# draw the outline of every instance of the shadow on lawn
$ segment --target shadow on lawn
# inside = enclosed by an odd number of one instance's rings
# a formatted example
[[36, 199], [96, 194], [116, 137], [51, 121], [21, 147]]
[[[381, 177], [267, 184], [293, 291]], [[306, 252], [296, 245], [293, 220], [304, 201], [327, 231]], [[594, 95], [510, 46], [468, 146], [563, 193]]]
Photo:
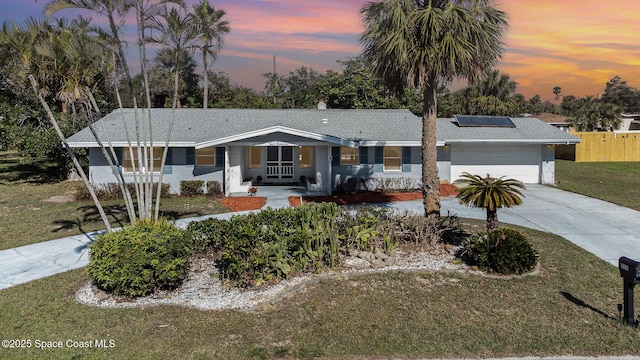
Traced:
[[[52, 232], [58, 232], [64, 230], [72, 230], [77, 229], [79, 233], [85, 236], [88, 240], [85, 244], [78, 246], [73, 250], [77, 253], [82, 253], [87, 250], [89, 245], [95, 241], [95, 236], [99, 235], [105, 232], [104, 230], [100, 231], [93, 231], [87, 232], [83, 227], [90, 223], [102, 223], [98, 210], [94, 205], [85, 205], [76, 209], [83, 213], [83, 218], [56, 220], [52, 223], [58, 226]], [[114, 228], [123, 227], [129, 225], [128, 216], [126, 207], [123, 203], [122, 205], [115, 205], [103, 206], [106, 216], [111, 219], [111, 223]], [[199, 211], [184, 212], [186, 211], [166, 211], [161, 213], [161, 216], [171, 221], [175, 220], [182, 217], [197, 217], [205, 215]]]
[[21, 158], [14, 154], [6, 153], [0, 155], [0, 162], [2, 165], [2, 170], [0, 173], [0, 183], [22, 183], [43, 184], [59, 182], [60, 180], [59, 172], [56, 164], [44, 159], [37, 159]]
[[[58, 226], [52, 232], [57, 232], [65, 230], [72, 230], [77, 229], [79, 233], [87, 235], [87, 233], [83, 227], [90, 223], [98, 223], [102, 224], [102, 220], [98, 211], [95, 205], [84, 205], [76, 209], [84, 214], [81, 218], [56, 220], [52, 223]], [[129, 220], [125, 204], [114, 205], [102, 206], [113, 227], [123, 227], [129, 225]], [[190, 217], [199, 217], [205, 215], [202, 211], [180, 211], [170, 210], [168, 211], [161, 211], [161, 217], [171, 221], [181, 218]]]
[[562, 291], [561, 290], [561, 294], [568, 300], [578, 306], [586, 308], [594, 312], [603, 316], [607, 319], [615, 319], [615, 318], [599, 309], [596, 308], [586, 303], [582, 300], [574, 297], [572, 294]]

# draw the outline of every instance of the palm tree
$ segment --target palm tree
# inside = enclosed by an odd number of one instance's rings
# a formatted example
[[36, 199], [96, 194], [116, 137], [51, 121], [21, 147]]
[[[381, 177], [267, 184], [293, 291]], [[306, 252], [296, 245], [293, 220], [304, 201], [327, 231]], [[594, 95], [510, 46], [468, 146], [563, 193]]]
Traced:
[[159, 211], [161, 187], [163, 176], [173, 124], [175, 119], [175, 109], [180, 106], [179, 99], [179, 94], [180, 74], [182, 70], [181, 54], [195, 47], [195, 41], [197, 37], [197, 30], [193, 23], [193, 18], [189, 15], [185, 14], [182, 7], [169, 9], [166, 5], [163, 11], [161, 11], [158, 18], [151, 18], [150, 28], [160, 31], [160, 37], [156, 38], [150, 37], [149, 41], [166, 45], [173, 51], [174, 57], [174, 89], [172, 107], [172, 113], [168, 128], [167, 134], [162, 157], [156, 197], [155, 216], [156, 222], [159, 217]]
[[466, 186], [459, 189], [457, 197], [460, 203], [468, 206], [486, 209], [487, 216], [487, 234], [498, 227], [497, 209], [505, 207], [509, 208], [521, 204], [524, 196], [519, 189], [526, 189], [523, 183], [515, 179], [493, 178], [489, 174], [484, 178], [478, 175], [474, 175], [467, 173], [463, 173], [461, 179], [455, 181], [456, 184], [466, 184]]
[[494, 69], [486, 72], [485, 77], [478, 86], [484, 96], [494, 96], [502, 100], [506, 100], [516, 91], [517, 83], [511, 79], [508, 74], [500, 73], [499, 70]]
[[198, 36], [199, 48], [202, 54], [203, 70], [203, 85], [204, 89], [203, 102], [203, 108], [208, 109], [208, 60], [210, 57], [214, 63], [216, 56], [224, 44], [223, 35], [230, 32], [230, 27], [228, 22], [221, 19], [227, 13], [220, 9], [216, 10], [209, 4], [207, 0], [202, 0], [199, 4], [193, 6], [194, 10], [193, 17], [196, 28], [198, 32]]
[[34, 46], [36, 53], [48, 61], [44, 67], [48, 73], [55, 74], [57, 84], [56, 97], [62, 104], [62, 112], [67, 113], [71, 108], [76, 116], [76, 102], [89, 102], [89, 96], [86, 91], [86, 86], [95, 87], [103, 74], [102, 69], [106, 68], [103, 61], [104, 53], [104, 46], [99, 42], [98, 38], [89, 34], [89, 20], [80, 17], [70, 22], [63, 19], [58, 20], [47, 30], [47, 38], [38, 41]]
[[402, 93], [407, 85], [421, 89], [423, 93], [422, 160], [422, 183], [423, 202], [426, 216], [440, 217], [439, 180], [437, 166], [436, 135], [437, 103], [437, 90], [441, 83], [460, 77], [475, 81], [496, 64], [503, 51], [502, 38], [507, 27], [506, 15], [493, 7], [490, 0], [383, 0], [366, 4], [360, 11], [365, 30], [359, 38], [364, 47], [363, 54], [373, 65], [374, 73], [397, 93]]

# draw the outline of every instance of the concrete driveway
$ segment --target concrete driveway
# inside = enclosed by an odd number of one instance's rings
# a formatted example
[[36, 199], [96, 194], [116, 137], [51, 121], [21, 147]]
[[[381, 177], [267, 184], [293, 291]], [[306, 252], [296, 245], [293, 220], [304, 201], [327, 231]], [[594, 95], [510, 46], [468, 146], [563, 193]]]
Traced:
[[[565, 238], [617, 267], [619, 257], [624, 256], [640, 261], [640, 212], [603, 201], [541, 185], [527, 185], [523, 204], [514, 208], [497, 210], [500, 223], [510, 223], [556, 234]], [[486, 213], [482, 210], [466, 207], [458, 204], [456, 198], [442, 198], [442, 205], [443, 215], [449, 210], [463, 217], [486, 219]]]

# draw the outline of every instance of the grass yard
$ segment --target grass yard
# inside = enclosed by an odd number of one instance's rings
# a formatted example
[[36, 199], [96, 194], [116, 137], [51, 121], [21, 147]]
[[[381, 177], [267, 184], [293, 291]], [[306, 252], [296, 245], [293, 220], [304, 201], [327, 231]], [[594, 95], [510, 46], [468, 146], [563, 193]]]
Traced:
[[[615, 304], [622, 302], [622, 283], [617, 269], [561, 238], [550, 234], [524, 229], [541, 255], [541, 271], [539, 275], [510, 279], [499, 279], [464, 273], [430, 272], [392, 272], [321, 281], [257, 313], [230, 311], [207, 311], [165, 306], [140, 309], [103, 309], [84, 306], [74, 302], [74, 293], [89, 279], [82, 270], [76, 270], [0, 291], [0, 318], [2, 339], [92, 342], [99, 340], [112, 340], [113, 348], [0, 349], [0, 357], [20, 359], [43, 357], [54, 359], [168, 358], [175, 359], [307, 359], [316, 358], [333, 359], [487, 357], [565, 355], [589, 356], [602, 355], [640, 354], [640, 332], [619, 322]], [[469, 221], [464, 226], [474, 232], [484, 226], [482, 221]]]
[[640, 162], [576, 162], [564, 160], [556, 160], [555, 164], [556, 168], [555, 176], [558, 188], [596, 198], [640, 211]]
[[[23, 359], [41, 358], [62, 359], [155, 359], [160, 358], [183, 359], [338, 359], [486, 357], [566, 355], [586, 356], [605, 355], [640, 355], [640, 332], [619, 322], [616, 304], [622, 303], [622, 282], [617, 269], [558, 236], [522, 228], [540, 254], [541, 270], [538, 275], [508, 279], [453, 272], [389, 272], [320, 281], [256, 313], [233, 311], [203, 311], [174, 306], [151, 307], [139, 309], [106, 309], [83, 306], [74, 301], [75, 292], [89, 280], [82, 268], [0, 291], [0, 338], [30, 340], [31, 348], [12, 349], [0, 348], [0, 358]], [[57, 196], [72, 195], [75, 184], [50, 182], [38, 171], [44, 164], [23, 163], [10, 154], [0, 154], [0, 248], [6, 248], [100, 228], [89, 203], [62, 202]], [[622, 183], [633, 189], [632, 179], [640, 168], [633, 166], [578, 164], [558, 161], [556, 175], [563, 189], [585, 193], [583, 182], [588, 190], [603, 182], [595, 193], [614, 194]], [[191, 216], [222, 210], [209, 202], [193, 198], [162, 201], [167, 217]], [[484, 229], [484, 221], [465, 220], [464, 226], [470, 233]], [[62, 342], [62, 348], [35, 349], [36, 344], [55, 344]], [[114, 218], [119, 209], [111, 203]]]
[[[74, 194], [77, 188], [85, 185], [81, 182], [58, 182], [51, 179], [51, 166], [45, 162], [24, 159], [12, 152], [0, 153], [0, 250], [56, 239], [105, 228], [92, 201], [74, 201]], [[190, 198], [168, 198], [160, 200], [162, 216], [171, 219], [199, 216], [224, 212], [229, 210], [216, 201], [203, 196]], [[126, 211], [123, 201], [108, 201], [102, 203], [114, 227], [119, 227], [128, 222]]]

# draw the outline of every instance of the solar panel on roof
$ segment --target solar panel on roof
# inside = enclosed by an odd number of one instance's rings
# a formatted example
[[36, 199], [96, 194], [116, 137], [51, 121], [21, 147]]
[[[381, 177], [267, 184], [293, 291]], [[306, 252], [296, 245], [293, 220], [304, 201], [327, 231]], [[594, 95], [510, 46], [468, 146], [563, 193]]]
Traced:
[[484, 116], [456, 115], [455, 117], [457, 122], [460, 127], [503, 127], [514, 128], [516, 127], [509, 117], [497, 116]]

